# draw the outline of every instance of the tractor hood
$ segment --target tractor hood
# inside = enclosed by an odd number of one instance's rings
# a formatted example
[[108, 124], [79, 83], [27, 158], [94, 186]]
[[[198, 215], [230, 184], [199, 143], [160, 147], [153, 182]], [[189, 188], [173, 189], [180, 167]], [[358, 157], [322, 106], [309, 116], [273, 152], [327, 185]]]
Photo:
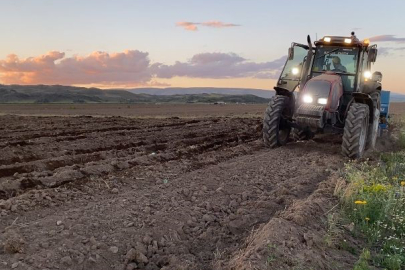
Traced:
[[335, 112], [338, 108], [340, 99], [343, 94], [343, 90], [341, 77], [337, 74], [329, 71], [328, 72], [312, 78], [306, 83], [303, 89], [300, 94], [299, 104], [310, 104], [320, 106], [324, 106], [325, 110], [331, 112]]

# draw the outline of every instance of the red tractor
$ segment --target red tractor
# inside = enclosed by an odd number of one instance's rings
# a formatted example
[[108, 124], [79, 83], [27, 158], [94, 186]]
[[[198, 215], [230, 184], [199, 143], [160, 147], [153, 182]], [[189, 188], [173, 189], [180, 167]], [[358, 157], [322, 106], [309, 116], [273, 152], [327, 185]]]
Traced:
[[328, 36], [316, 41], [313, 46], [309, 36], [307, 45], [293, 43], [288, 52], [288, 58], [276, 86], [276, 95], [271, 99], [265, 112], [263, 123], [263, 137], [265, 145], [272, 148], [286, 144], [291, 134], [297, 139], [302, 140], [309, 139], [318, 133], [334, 133], [343, 134], [342, 151], [344, 155], [353, 158], [361, 158], [367, 148], [374, 148], [379, 131], [381, 98], [381, 87], [382, 74], [378, 72], [371, 73], [371, 64], [376, 61], [377, 53], [377, 45], [369, 45], [369, 40], [359, 41], [353, 31], [351, 37]]

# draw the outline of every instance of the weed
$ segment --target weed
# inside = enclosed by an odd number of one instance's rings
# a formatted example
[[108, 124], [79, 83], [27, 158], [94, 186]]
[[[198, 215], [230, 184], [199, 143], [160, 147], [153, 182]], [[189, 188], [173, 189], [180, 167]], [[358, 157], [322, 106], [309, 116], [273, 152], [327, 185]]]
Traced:
[[[405, 183], [405, 152], [382, 154], [381, 161], [377, 164], [372, 164], [368, 162], [358, 163], [352, 162], [346, 165], [346, 178], [348, 184], [344, 191], [340, 193], [343, 209], [348, 218], [355, 224], [355, 228], [367, 237], [369, 245], [378, 256], [373, 260], [373, 264], [392, 270], [400, 269], [405, 266]], [[362, 254], [354, 269], [359, 270], [369, 269], [370, 252], [367, 248]], [[340, 243], [340, 247], [353, 253], [350, 246]]]
[[327, 226], [328, 228], [324, 240], [327, 245], [327, 246], [332, 247], [336, 245], [338, 239], [342, 232], [341, 227], [340, 229], [339, 224], [340, 218], [338, 213], [329, 213], [327, 217]]
[[266, 267], [270, 267], [271, 264], [276, 260], [276, 256], [273, 254], [271, 254], [267, 256], [266, 261]]
[[223, 257], [225, 253], [225, 251], [223, 251], [219, 250], [218, 246], [214, 252], [213, 251], [214, 258], [215, 260], [219, 260], [223, 259]]
[[267, 249], [269, 253], [269, 254], [266, 259], [266, 268], [269, 268], [274, 261], [276, 261], [276, 255], [274, 253], [277, 247], [276, 244], [272, 243], [268, 243], [267, 245]]

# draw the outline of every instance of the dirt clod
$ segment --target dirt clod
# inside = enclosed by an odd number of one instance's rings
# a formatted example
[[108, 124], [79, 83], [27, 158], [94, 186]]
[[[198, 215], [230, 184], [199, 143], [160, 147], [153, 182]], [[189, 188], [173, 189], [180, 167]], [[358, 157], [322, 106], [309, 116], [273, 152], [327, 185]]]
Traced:
[[118, 247], [114, 246], [113, 246], [108, 249], [114, 254], [118, 253], [119, 249]]

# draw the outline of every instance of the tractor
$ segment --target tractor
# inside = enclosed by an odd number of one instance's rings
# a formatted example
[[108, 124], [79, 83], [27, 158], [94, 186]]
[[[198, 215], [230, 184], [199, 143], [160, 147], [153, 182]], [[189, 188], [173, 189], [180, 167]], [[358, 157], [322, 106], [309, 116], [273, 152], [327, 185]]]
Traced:
[[[352, 31], [351, 36], [327, 36], [312, 43], [309, 35], [306, 44], [293, 43], [289, 49], [286, 63], [274, 89], [276, 93], [267, 106], [263, 121], [263, 139], [266, 146], [273, 148], [284, 145], [290, 140], [290, 136], [298, 140], [305, 140], [313, 138], [316, 134], [325, 133], [342, 134], [342, 154], [353, 159], [362, 157], [367, 149], [374, 149], [377, 138], [384, 126], [382, 122], [386, 115], [381, 115], [382, 72], [371, 72], [371, 66], [377, 59], [377, 45], [370, 45], [369, 40], [360, 41]], [[388, 93], [383, 91], [384, 97]]]

